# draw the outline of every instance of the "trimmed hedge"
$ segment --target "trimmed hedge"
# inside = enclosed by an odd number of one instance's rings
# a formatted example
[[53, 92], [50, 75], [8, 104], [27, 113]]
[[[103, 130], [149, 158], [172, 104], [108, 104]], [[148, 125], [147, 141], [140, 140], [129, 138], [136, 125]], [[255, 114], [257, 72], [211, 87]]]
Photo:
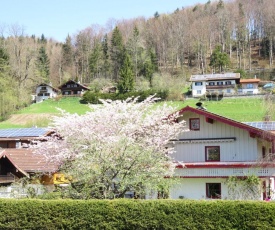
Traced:
[[0, 199], [0, 229], [104, 229], [195, 229], [204, 230], [216, 229], [230, 230], [234, 229], [239, 230], [243, 229], [252, 230], [270, 230], [275, 229], [275, 202], [253, 201], [204, 201], [170, 200], [129, 200], [127, 199], [115, 200], [28, 200]]
[[168, 96], [168, 91], [166, 90], [161, 91], [151, 90], [147, 90], [145, 91], [137, 91], [129, 92], [124, 94], [114, 93], [95, 93], [90, 91], [86, 91], [83, 96], [81, 102], [82, 103], [100, 104], [100, 103], [99, 99], [103, 99], [120, 100], [126, 100], [127, 98], [134, 97], [134, 98], [139, 97], [138, 100], [139, 102], [144, 100], [151, 95], [157, 94], [156, 95], [157, 98], [161, 98], [161, 100], [166, 100]]

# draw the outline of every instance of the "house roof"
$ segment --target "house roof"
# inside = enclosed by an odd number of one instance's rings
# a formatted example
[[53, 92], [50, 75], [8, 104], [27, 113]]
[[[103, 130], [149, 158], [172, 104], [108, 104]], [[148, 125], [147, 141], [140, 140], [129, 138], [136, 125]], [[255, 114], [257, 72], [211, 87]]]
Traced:
[[42, 83], [40, 84], [36, 87], [43, 86], [47, 86], [51, 88], [56, 92], [61, 91], [59, 89], [55, 88], [54, 87], [50, 85], [45, 83]]
[[240, 73], [225, 73], [221, 74], [211, 74], [195, 75], [191, 75], [190, 80], [191, 82], [202, 81], [220, 80], [225, 80], [236, 79], [240, 79]]
[[91, 90], [89, 88], [84, 85], [77, 82], [73, 80], [70, 80], [66, 82], [57, 88], [61, 89], [62, 88], [69, 83], [77, 84], [78, 85], [82, 88], [86, 90]]
[[232, 119], [224, 117], [220, 115], [215, 114], [202, 109], [190, 107], [191, 106], [187, 106], [182, 109], [178, 111], [180, 115], [186, 112], [190, 112], [195, 113], [199, 115], [205, 116], [208, 120], [218, 121], [234, 127], [235, 127], [248, 131], [250, 134], [250, 136], [255, 137], [257, 136], [267, 140], [275, 140], [275, 134], [266, 129], [265, 129], [262, 127], [253, 126], [250, 124], [248, 124], [236, 121]]
[[52, 132], [52, 131], [46, 128], [38, 128], [34, 127], [32, 128], [16, 128], [4, 129], [0, 129], [0, 139], [17, 139], [27, 138], [25, 139], [34, 138], [38, 138], [50, 135]]
[[240, 79], [240, 83], [242, 84], [247, 83], [259, 83], [260, 81], [260, 79], [254, 79], [256, 78], [252, 79]]
[[37, 172], [53, 172], [57, 171], [58, 167], [58, 165], [56, 164], [47, 162], [45, 157], [34, 153], [33, 149], [28, 149], [30, 148], [24, 149], [18, 149], [11, 148], [7, 149], [3, 149], [2, 152], [0, 149], [0, 159], [4, 157], [7, 157], [14, 166], [21, 172], [26, 175], [28, 175], [28, 173]]

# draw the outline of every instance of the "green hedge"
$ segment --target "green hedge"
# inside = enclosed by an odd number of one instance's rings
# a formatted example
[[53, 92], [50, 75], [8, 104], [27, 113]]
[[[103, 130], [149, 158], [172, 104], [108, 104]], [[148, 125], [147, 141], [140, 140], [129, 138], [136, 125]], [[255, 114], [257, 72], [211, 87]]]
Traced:
[[151, 95], [157, 95], [155, 96], [162, 99], [160, 100], [166, 100], [168, 96], [168, 91], [166, 90], [159, 91], [153, 90], [148, 90], [144, 91], [137, 91], [129, 92], [124, 94], [114, 93], [95, 93], [90, 91], [86, 91], [83, 96], [81, 102], [81, 103], [85, 103], [98, 104], [100, 103], [99, 99], [103, 99], [120, 100], [124, 100], [131, 97], [135, 97], [133, 98], [139, 97], [138, 101], [142, 101], [144, 100]]
[[116, 200], [49, 200], [24, 200], [0, 199], [0, 229], [104, 229], [193, 229], [206, 230], [215, 229], [230, 230], [234, 229], [239, 230], [243, 229], [252, 230], [270, 230], [275, 229], [275, 202], [221, 201], [197, 201], [175, 200], [130, 200], [126, 199]]

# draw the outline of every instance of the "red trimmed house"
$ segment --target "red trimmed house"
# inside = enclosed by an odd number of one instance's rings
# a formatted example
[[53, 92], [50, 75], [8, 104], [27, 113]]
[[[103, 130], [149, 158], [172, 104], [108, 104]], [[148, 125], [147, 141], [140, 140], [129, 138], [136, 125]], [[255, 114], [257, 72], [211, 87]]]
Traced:
[[186, 124], [190, 131], [182, 133], [178, 139], [172, 140], [176, 150], [173, 156], [175, 160], [184, 162], [185, 168], [179, 165], [176, 170], [176, 174], [181, 178], [180, 184], [173, 188], [170, 194], [171, 198], [204, 199], [218, 198], [223, 199], [229, 199], [229, 190], [225, 180], [231, 176], [238, 178], [244, 178], [250, 175], [254, 175], [260, 178], [262, 185], [257, 194], [257, 199], [264, 199], [274, 191], [275, 164], [273, 161], [275, 150], [275, 133], [271, 132], [275, 129], [275, 122], [270, 121], [243, 123], [209, 112], [202, 108], [193, 108], [188, 106], [180, 110], [181, 119], [185, 120]]

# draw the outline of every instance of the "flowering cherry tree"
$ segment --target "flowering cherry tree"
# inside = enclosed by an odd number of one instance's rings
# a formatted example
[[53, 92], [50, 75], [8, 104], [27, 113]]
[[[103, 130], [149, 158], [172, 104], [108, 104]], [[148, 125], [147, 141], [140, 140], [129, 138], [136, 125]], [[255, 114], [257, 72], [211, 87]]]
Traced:
[[169, 140], [174, 139], [180, 134], [178, 133], [185, 131], [185, 122], [175, 122], [178, 115], [173, 107], [166, 104], [158, 104], [154, 103], [157, 99], [153, 97], [149, 97], [145, 101], [138, 103], [136, 99], [128, 99], [124, 101], [116, 101], [102, 100], [103, 105], [90, 105], [91, 111], [83, 115], [72, 114], [64, 113], [62, 117], [55, 117], [53, 121], [53, 129], [57, 135], [50, 137], [47, 142], [41, 142], [36, 150], [37, 154], [42, 154], [50, 161], [57, 162], [60, 166], [60, 170], [71, 176], [73, 182], [72, 187], [76, 188], [77, 192], [85, 198], [106, 198], [123, 197], [127, 191], [134, 191], [138, 194], [139, 191], [147, 191], [155, 189], [160, 185], [169, 181], [165, 177], [172, 177], [174, 172], [176, 162], [170, 157], [174, 148], [169, 147]]

